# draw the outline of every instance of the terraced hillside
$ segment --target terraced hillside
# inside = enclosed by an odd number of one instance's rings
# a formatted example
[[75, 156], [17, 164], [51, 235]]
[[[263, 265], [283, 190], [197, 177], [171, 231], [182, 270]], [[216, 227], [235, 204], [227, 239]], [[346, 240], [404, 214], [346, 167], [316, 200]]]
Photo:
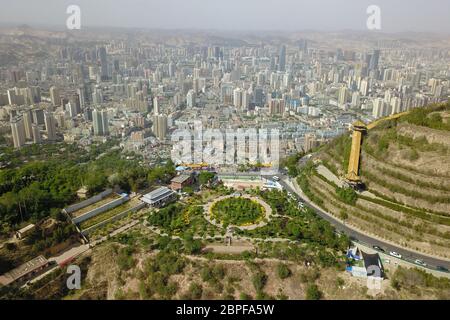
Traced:
[[[316, 168], [320, 161], [306, 166], [298, 178], [299, 185], [310, 198], [328, 212], [363, 231], [408, 248], [432, 255], [450, 258], [450, 103], [439, 105], [435, 105], [415, 110], [395, 120], [387, 120], [368, 132], [363, 141], [361, 156], [361, 167], [360, 174], [367, 191], [358, 193], [317, 172]], [[322, 164], [338, 177], [343, 177], [347, 169], [351, 143], [350, 134], [340, 137], [320, 150], [317, 155]]]

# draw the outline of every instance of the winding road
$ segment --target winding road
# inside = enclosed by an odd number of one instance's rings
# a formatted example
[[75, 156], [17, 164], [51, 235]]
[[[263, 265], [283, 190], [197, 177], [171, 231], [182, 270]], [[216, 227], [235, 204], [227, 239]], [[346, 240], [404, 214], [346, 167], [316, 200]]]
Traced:
[[[278, 181], [286, 190], [299, 198], [310, 207], [321, 217], [332, 224], [338, 232], [344, 233], [349, 236], [352, 241], [366, 246], [372, 248], [375, 246], [382, 248], [384, 252], [377, 250], [380, 254], [385, 255], [394, 261], [399, 260], [412, 263], [418, 267], [424, 267], [414, 263], [415, 260], [419, 259], [428, 264], [426, 268], [438, 273], [443, 276], [450, 276], [448, 272], [437, 270], [437, 266], [450, 269], [450, 260], [443, 259], [423, 254], [389, 243], [356, 230], [350, 227], [323, 210], [313, 203], [301, 192], [300, 188], [295, 187], [290, 177], [280, 173], [278, 175], [281, 179]], [[402, 255], [402, 259], [398, 259], [388, 254], [392, 251], [394, 251]], [[269, 179], [273, 179], [273, 177], [264, 177]]]

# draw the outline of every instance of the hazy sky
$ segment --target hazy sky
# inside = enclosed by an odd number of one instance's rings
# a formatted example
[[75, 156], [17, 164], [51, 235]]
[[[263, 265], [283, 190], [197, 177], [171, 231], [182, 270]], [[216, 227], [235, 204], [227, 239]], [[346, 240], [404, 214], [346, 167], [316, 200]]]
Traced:
[[367, 17], [366, 10], [370, 4], [378, 5], [381, 9], [381, 31], [388, 32], [415, 31], [426, 32], [430, 31], [450, 33], [450, 0], [1, 0], [0, 22], [11, 23], [25, 23], [31, 25], [50, 25], [64, 27], [67, 18], [66, 9], [69, 4], [80, 5], [82, 15], [81, 20], [82, 26], [103, 26], [178, 29], [264, 30], [290, 30], [299, 31], [308, 29], [333, 31], [346, 29], [365, 30]]

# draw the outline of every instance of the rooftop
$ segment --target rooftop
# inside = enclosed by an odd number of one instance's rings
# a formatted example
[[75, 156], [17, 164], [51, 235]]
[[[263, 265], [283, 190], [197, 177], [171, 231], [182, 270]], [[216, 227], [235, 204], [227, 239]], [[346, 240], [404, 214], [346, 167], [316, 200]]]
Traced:
[[49, 261], [43, 256], [39, 256], [35, 258], [6, 273], [0, 277], [0, 284], [7, 285], [38, 269], [46, 265]]
[[190, 180], [190, 175], [182, 174], [183, 175], [179, 175], [175, 177], [170, 181], [172, 182], [179, 183], [183, 183], [187, 181], [189, 178]]
[[35, 226], [34, 224], [30, 224], [26, 226], [25, 227], [20, 229], [20, 230], [17, 231], [20, 233], [24, 233], [34, 228]]
[[174, 192], [170, 189], [166, 187], [161, 187], [157, 189], [156, 189], [149, 193], [145, 194], [142, 198], [143, 201], [151, 204], [168, 197], [172, 195]]
[[366, 124], [360, 120], [355, 121], [352, 125], [355, 128], [362, 128], [366, 129]]

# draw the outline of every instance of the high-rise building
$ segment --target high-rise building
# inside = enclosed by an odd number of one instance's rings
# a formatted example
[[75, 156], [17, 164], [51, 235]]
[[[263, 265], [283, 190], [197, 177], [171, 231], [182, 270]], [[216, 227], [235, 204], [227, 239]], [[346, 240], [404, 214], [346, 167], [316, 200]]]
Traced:
[[41, 109], [33, 109], [32, 111], [33, 119], [33, 123], [40, 125], [44, 124], [44, 111]]
[[285, 110], [285, 100], [283, 99], [271, 99], [269, 102], [269, 114], [272, 115], [280, 115], [284, 114]]
[[114, 70], [116, 72], [120, 72], [120, 64], [119, 60], [115, 59], [113, 62]]
[[186, 96], [187, 107], [189, 108], [193, 108], [195, 106], [196, 96], [194, 90], [190, 89], [192, 90], [189, 90]]
[[9, 102], [8, 95], [6, 94], [0, 94], [0, 106], [4, 106], [8, 104]]
[[80, 111], [84, 111], [86, 103], [85, 92], [85, 91], [84, 87], [82, 87], [77, 89], [77, 92], [79, 100]]
[[360, 92], [362, 96], [367, 96], [369, 91], [369, 84], [367, 80], [362, 80], [360, 86]]
[[50, 93], [50, 98], [53, 105], [54, 106], [59, 106], [61, 102], [60, 93], [58, 88], [54, 86], [52, 86], [49, 91]]
[[44, 119], [47, 135], [47, 139], [51, 141], [57, 140], [56, 139], [56, 127], [55, 120], [54, 116], [52, 112], [44, 112]]
[[385, 91], [385, 95], [384, 98], [385, 102], [389, 104], [391, 100], [392, 96], [392, 92], [390, 89]]
[[164, 140], [166, 137], [168, 124], [168, 120], [166, 115], [160, 115], [155, 115], [153, 118], [153, 131], [156, 137], [160, 140]]
[[400, 113], [402, 111], [401, 104], [402, 101], [401, 100], [399, 97], [392, 97], [390, 101], [391, 109], [391, 114]]
[[68, 113], [70, 118], [75, 118], [77, 115], [78, 114], [76, 105], [74, 103], [70, 102], [65, 105], [65, 108]]
[[32, 86], [30, 89], [32, 94], [33, 99], [33, 103], [37, 103], [41, 102], [41, 91], [40, 87], [36, 86]]
[[25, 136], [27, 140], [31, 140], [32, 138], [32, 117], [31, 112], [32, 111], [28, 110], [23, 113], [23, 118], [25, 130]]
[[247, 110], [249, 107], [250, 99], [250, 95], [247, 90], [243, 90], [242, 95], [241, 106], [242, 110]]
[[94, 135], [103, 135], [103, 131], [102, 119], [100, 113], [100, 111], [96, 109], [95, 108], [92, 112], [93, 126]]
[[237, 88], [233, 90], [233, 105], [238, 109], [240, 109], [242, 105], [242, 90], [241, 88]]
[[101, 88], [94, 88], [93, 92], [92, 93], [92, 98], [93, 104], [101, 104], [103, 101], [103, 94]]
[[101, 80], [107, 80], [108, 78], [108, 68], [107, 55], [105, 47], [99, 47], [97, 53], [99, 61], [100, 59], [101, 73]]
[[35, 124], [32, 125], [32, 130], [33, 142], [36, 143], [41, 143], [42, 141], [41, 133], [40, 132], [39, 126]]
[[160, 112], [158, 100], [158, 97], [155, 96], [153, 100], [153, 111], [154, 115], [158, 115]]
[[170, 62], [168, 66], [168, 69], [169, 77], [171, 77], [171, 78], [175, 76], [175, 64], [172, 62]]
[[109, 134], [109, 123], [108, 114], [107, 110], [102, 110], [101, 113], [102, 124], [103, 128], [102, 128], [104, 136]]
[[414, 75], [413, 79], [412, 84], [414, 88], [419, 88], [421, 81], [421, 79], [422, 75], [420, 71], [419, 71]]
[[339, 106], [341, 106], [345, 105], [348, 101], [350, 93], [349, 92], [348, 88], [344, 86], [339, 89], [338, 102]]
[[356, 91], [352, 94], [352, 98], [351, 105], [353, 107], [359, 108], [360, 106], [360, 93]]
[[373, 108], [372, 115], [376, 118], [382, 117], [386, 116], [390, 114], [390, 105], [389, 105], [381, 98], [377, 98], [373, 100]]
[[104, 136], [109, 134], [109, 124], [108, 119], [107, 110], [98, 110], [96, 109], [92, 111], [92, 118], [93, 124], [94, 134], [98, 136]]
[[24, 123], [22, 118], [15, 118], [11, 120], [11, 128], [12, 132], [13, 142], [15, 148], [19, 148], [23, 146], [25, 143], [25, 128]]
[[233, 103], [233, 84], [231, 83], [226, 82], [221, 84], [221, 100], [223, 104], [229, 105]]
[[11, 105], [21, 105], [25, 104], [25, 98], [22, 94], [20, 88], [14, 87], [16, 88], [7, 90], [8, 102]]
[[312, 133], [306, 133], [304, 137], [304, 147], [303, 145], [304, 152], [307, 152], [316, 147], [320, 145], [316, 135]]
[[194, 92], [197, 94], [199, 91], [199, 78], [194, 78], [193, 81], [192, 87]]
[[194, 68], [193, 71], [193, 78], [194, 80], [199, 78], [200, 77], [201, 69], [199, 68]]
[[369, 70], [374, 70], [378, 68], [379, 61], [380, 55], [380, 50], [374, 50], [373, 53], [370, 58], [369, 66]]
[[286, 69], [286, 46], [284, 45], [282, 45], [280, 49], [279, 55], [278, 68], [279, 71], [285, 71]]
[[262, 106], [264, 102], [264, 93], [262, 88], [256, 88], [254, 94], [254, 101], [257, 106]]
[[257, 86], [263, 86], [265, 83], [265, 74], [263, 72], [259, 72], [257, 75]]
[[438, 98], [442, 96], [444, 93], [444, 87], [443, 85], [440, 85], [436, 86], [436, 88], [434, 92], [434, 97]]

